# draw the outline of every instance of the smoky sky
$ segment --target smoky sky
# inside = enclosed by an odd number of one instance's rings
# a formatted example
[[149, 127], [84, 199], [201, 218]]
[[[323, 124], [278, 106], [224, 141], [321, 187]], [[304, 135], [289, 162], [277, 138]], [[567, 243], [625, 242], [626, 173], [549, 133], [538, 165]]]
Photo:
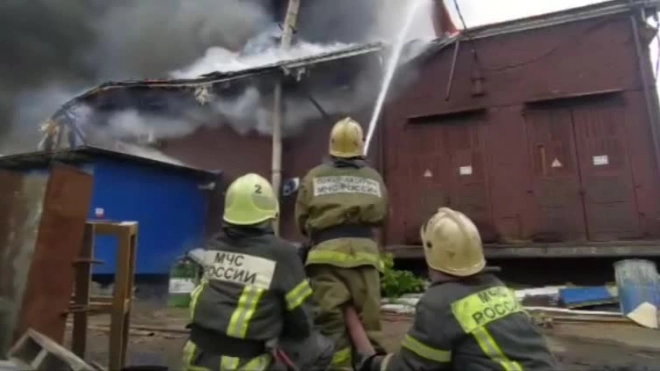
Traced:
[[[37, 125], [75, 95], [103, 81], [167, 77], [171, 71], [186, 67], [202, 56], [209, 47], [220, 47], [239, 52], [247, 41], [284, 17], [287, 1], [283, 0], [25, 0], [1, 0], [0, 5], [0, 134], [0, 150], [5, 144], [36, 146]], [[378, 17], [378, 0], [302, 0], [296, 37], [312, 42], [362, 42], [373, 39]], [[12, 139], [18, 134], [31, 134], [27, 144]]]

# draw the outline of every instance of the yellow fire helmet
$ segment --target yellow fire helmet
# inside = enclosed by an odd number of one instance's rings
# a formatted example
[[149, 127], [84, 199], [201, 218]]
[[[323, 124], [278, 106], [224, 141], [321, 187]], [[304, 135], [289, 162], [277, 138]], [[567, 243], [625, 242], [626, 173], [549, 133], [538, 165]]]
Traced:
[[329, 145], [329, 152], [331, 156], [342, 158], [362, 157], [364, 153], [364, 140], [363, 131], [359, 123], [349, 117], [347, 117], [335, 123], [331, 131]]
[[435, 215], [430, 218], [427, 223], [422, 226], [420, 231], [427, 264], [431, 269], [454, 276], [463, 277], [474, 275], [482, 271], [486, 264], [479, 232], [475, 225], [468, 217], [461, 213], [448, 208], [440, 208]]
[[229, 187], [226, 192], [224, 214], [223, 219], [228, 223], [236, 225], [252, 225], [261, 223], [269, 220], [278, 218], [279, 210], [279, 203], [271, 185], [266, 179], [257, 174], [250, 173], [236, 179]]

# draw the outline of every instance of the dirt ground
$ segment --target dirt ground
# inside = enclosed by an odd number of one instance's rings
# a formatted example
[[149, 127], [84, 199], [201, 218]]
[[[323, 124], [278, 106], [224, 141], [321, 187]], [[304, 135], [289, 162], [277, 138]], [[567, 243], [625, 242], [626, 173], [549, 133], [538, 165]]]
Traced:
[[[561, 364], [561, 369], [570, 370], [660, 370], [660, 342], [657, 331], [648, 331], [630, 326], [612, 325], [587, 325], [574, 324], [558, 326], [545, 331], [550, 345]], [[187, 337], [182, 331], [186, 323], [187, 311], [180, 309], [162, 309], [152, 304], [136, 303], [131, 318], [132, 329], [128, 349], [127, 365], [161, 365], [169, 367], [169, 370], [180, 370], [181, 349]], [[106, 366], [108, 345], [107, 326], [110, 319], [106, 316], [96, 316], [91, 319], [88, 335], [86, 359]], [[409, 317], [398, 315], [384, 314], [383, 320], [389, 351], [395, 350], [409, 327], [411, 322]], [[67, 337], [67, 343], [71, 340]]]

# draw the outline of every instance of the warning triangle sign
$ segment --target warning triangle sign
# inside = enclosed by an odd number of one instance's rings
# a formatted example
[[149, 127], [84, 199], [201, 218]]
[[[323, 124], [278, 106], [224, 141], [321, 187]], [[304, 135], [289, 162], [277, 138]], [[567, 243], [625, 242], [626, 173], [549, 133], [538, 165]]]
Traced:
[[563, 166], [560, 161], [556, 158], [555, 158], [552, 163], [551, 166], [553, 168], [561, 168]]

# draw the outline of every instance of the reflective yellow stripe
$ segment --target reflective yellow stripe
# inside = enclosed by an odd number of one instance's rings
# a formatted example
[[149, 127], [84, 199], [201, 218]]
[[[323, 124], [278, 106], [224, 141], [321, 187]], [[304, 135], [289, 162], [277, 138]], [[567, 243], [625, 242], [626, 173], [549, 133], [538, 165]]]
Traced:
[[451, 351], [446, 350], [436, 349], [425, 344], [414, 338], [409, 335], [406, 335], [402, 343], [402, 347], [403, 347], [423, 358], [440, 363], [447, 363], [451, 362]]
[[269, 354], [265, 354], [254, 358], [248, 361], [242, 366], [240, 367], [241, 359], [237, 357], [222, 356], [220, 363], [220, 371], [264, 371], [270, 366], [272, 358]]
[[331, 364], [336, 367], [337, 366], [350, 365], [351, 360], [352, 356], [350, 347], [348, 347], [339, 350], [335, 352], [333, 356], [332, 362]]
[[387, 371], [387, 369], [389, 365], [389, 363], [394, 354], [389, 354], [385, 356], [381, 363], [380, 367], [380, 371]]
[[492, 322], [503, 318], [511, 314], [525, 311], [520, 303], [512, 292], [504, 286], [498, 286], [484, 290], [452, 303], [452, 311], [455, 317], [466, 333], [471, 333], [480, 328], [487, 325]]
[[265, 289], [252, 285], [245, 286], [239, 299], [238, 304], [231, 317], [227, 331], [227, 335], [239, 338], [245, 338], [249, 325], [251, 319], [254, 314]]
[[358, 253], [352, 254], [336, 251], [312, 249], [308, 256], [306, 264], [326, 264], [335, 265], [348, 268], [363, 265], [372, 265], [382, 272], [384, 268], [384, 264], [377, 254], [365, 253]]
[[495, 341], [485, 327], [481, 327], [472, 332], [477, 342], [486, 355], [490, 357], [495, 362], [501, 365], [505, 371], [522, 371], [523, 369], [519, 363], [514, 361], [509, 360]]
[[497, 286], [479, 292], [452, 303], [452, 311], [455, 317], [465, 332], [472, 334], [484, 353], [495, 362], [501, 365], [507, 371], [521, 371], [522, 368], [519, 363], [509, 360], [505, 354], [487, 330], [485, 326], [493, 322], [515, 313], [524, 313], [524, 309], [516, 297], [513, 291], [503, 286]]
[[193, 365], [194, 360], [197, 349], [196, 345], [192, 341], [187, 341], [184, 346], [183, 353], [183, 357], [184, 369], [187, 371], [210, 371], [207, 368]]
[[240, 370], [249, 371], [263, 371], [269, 368], [272, 360], [271, 356], [265, 353], [264, 355], [254, 358], [245, 364], [244, 366], [240, 367]]
[[311, 296], [313, 292], [308, 280], [304, 280], [290, 291], [286, 295], [287, 308], [289, 311], [293, 310], [303, 304], [306, 299]]
[[223, 356], [222, 358], [221, 356], [220, 367], [220, 371], [237, 371], [239, 366], [240, 358], [236, 357]]
[[200, 296], [203, 290], [207, 285], [208, 284], [208, 280], [204, 279], [202, 279], [201, 283], [196, 287], [195, 288], [191, 293], [190, 313], [190, 317], [194, 319], [194, 313]]

